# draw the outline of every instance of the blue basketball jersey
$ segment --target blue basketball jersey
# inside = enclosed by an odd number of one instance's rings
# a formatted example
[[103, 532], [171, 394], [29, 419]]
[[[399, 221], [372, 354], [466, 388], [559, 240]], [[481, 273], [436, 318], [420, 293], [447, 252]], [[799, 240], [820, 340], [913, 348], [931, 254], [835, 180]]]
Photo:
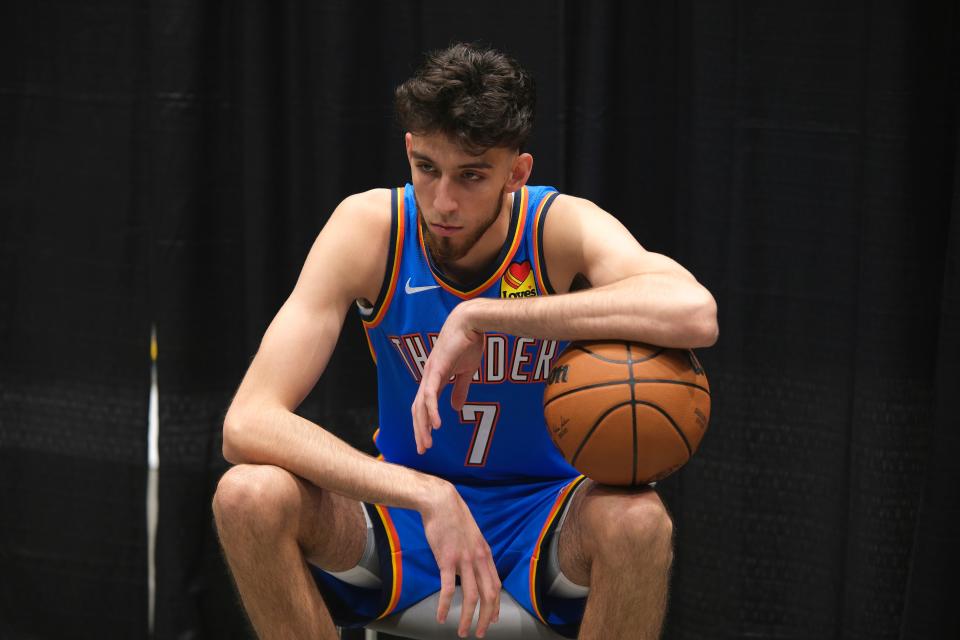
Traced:
[[477, 297], [498, 298], [522, 305], [527, 297], [547, 295], [548, 290], [542, 270], [543, 255], [540, 243], [544, 218], [557, 193], [552, 187], [527, 186], [513, 194], [509, 233], [501, 251], [489, 269], [466, 287], [447, 278], [432, 260], [419, 227], [413, 187], [409, 184], [392, 192], [392, 241], [383, 290], [371, 309], [360, 311], [378, 373], [379, 429], [374, 439], [385, 460], [459, 482], [494, 484], [577, 477], [578, 473], [566, 462], [551, 441], [543, 418], [542, 395], [552, 365], [567, 343], [494, 333], [486, 334], [482, 364], [474, 376], [464, 407], [459, 413], [450, 408], [451, 384], [445, 387], [438, 401], [442, 428], [433, 432], [433, 447], [421, 456], [416, 451], [410, 408], [417, 392], [424, 364], [449, 313], [460, 302]]
[[[393, 189], [391, 241], [384, 287], [371, 308], [360, 311], [378, 373], [379, 429], [375, 439], [384, 459], [451, 480], [468, 507], [489, 546], [504, 588], [531, 614], [563, 635], [576, 636], [586, 599], [550, 596], [541, 559], [575, 488], [584, 481], [553, 446], [543, 418], [542, 394], [553, 363], [567, 344], [552, 340], [539, 340], [494, 333], [485, 335], [484, 355], [461, 412], [450, 407], [451, 384], [438, 397], [442, 429], [433, 432], [433, 446], [424, 455], [417, 455], [410, 411], [428, 355], [451, 310], [462, 301], [478, 297], [501, 298], [520, 305], [528, 298], [553, 292], [542, 270], [543, 254], [540, 244], [544, 218], [557, 193], [550, 187], [524, 187], [513, 195], [509, 232], [499, 255], [485, 272], [467, 286], [451, 281], [437, 268], [426, 249], [418, 222], [413, 187]], [[377, 544], [381, 588], [357, 587], [315, 567], [313, 573], [326, 604], [340, 626], [359, 626], [408, 607], [441, 589], [439, 571], [418, 511], [382, 505], [367, 505]]]

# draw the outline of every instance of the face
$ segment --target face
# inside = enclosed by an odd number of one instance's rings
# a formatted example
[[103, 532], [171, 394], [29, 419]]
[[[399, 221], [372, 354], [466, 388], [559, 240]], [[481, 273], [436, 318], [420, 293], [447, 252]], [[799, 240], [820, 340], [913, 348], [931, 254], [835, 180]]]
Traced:
[[516, 150], [494, 148], [476, 156], [467, 153], [443, 134], [416, 135], [408, 133], [406, 137], [407, 154], [411, 165], [412, 179], [417, 200], [418, 216], [426, 243], [434, 259], [440, 263], [454, 263], [468, 255], [472, 250], [489, 237], [491, 246], [499, 246], [488, 233], [504, 211], [505, 196], [521, 187], [527, 178], [532, 160], [528, 154], [518, 154]]

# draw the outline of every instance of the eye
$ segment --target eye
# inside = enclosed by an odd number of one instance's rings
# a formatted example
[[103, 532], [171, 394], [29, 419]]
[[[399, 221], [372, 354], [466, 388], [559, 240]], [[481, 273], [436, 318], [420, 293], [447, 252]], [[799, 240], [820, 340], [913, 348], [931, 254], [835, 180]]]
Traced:
[[472, 171], [467, 171], [462, 174], [463, 179], [469, 182], [476, 182], [481, 180], [485, 177], [483, 175]]
[[424, 173], [434, 173], [435, 170], [432, 164], [426, 163], [421, 162], [416, 165], [418, 169]]

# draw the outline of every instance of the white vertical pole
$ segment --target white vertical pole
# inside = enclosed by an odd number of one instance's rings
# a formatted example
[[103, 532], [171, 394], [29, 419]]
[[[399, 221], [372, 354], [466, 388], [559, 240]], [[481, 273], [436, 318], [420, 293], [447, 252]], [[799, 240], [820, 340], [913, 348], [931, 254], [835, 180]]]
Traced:
[[149, 637], [153, 637], [155, 625], [156, 585], [156, 561], [155, 557], [158, 515], [159, 426], [158, 379], [157, 363], [158, 349], [156, 326], [151, 324], [150, 356], [151, 362], [151, 381], [148, 410], [148, 465], [146, 507], [148, 546], [147, 560], [148, 564], [148, 623]]

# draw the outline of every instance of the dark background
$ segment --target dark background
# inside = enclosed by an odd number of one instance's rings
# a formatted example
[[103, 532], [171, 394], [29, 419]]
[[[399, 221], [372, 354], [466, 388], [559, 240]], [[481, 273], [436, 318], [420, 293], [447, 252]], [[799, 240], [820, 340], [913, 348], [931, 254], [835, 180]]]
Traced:
[[[224, 411], [268, 323], [290, 291], [311, 243], [336, 203], [353, 191], [403, 184], [409, 177], [391, 107], [392, 89], [412, 72], [423, 50], [479, 38], [517, 56], [539, 81], [533, 181], [592, 199], [624, 221], [646, 247], [675, 257], [708, 286], [719, 302], [721, 338], [701, 354], [715, 394], [711, 429], [694, 461], [660, 487], [676, 521], [677, 552], [666, 638], [960, 638], [957, 605], [960, 423], [953, 403], [960, 374], [960, 173], [958, 169], [958, 8], [947, 2], [670, 2], [284, 2], [164, 0], [10, 1], [0, 4], [0, 638], [137, 638], [147, 636], [145, 490], [150, 326], [159, 333], [161, 468], [156, 638], [233, 638], [248, 633], [218, 551], [209, 504], [222, 471], [220, 432]], [[350, 319], [331, 366], [300, 412], [363, 447], [375, 422], [374, 376], [358, 321]]]

